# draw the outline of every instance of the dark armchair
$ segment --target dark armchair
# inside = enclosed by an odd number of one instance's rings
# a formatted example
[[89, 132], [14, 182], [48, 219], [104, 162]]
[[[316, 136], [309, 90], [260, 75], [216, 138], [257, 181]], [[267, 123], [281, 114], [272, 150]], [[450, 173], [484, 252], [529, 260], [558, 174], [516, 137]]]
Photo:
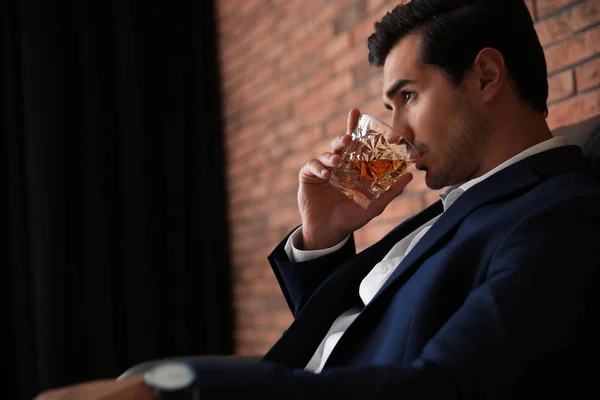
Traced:
[[[559, 128], [553, 131], [554, 136], [564, 136], [568, 138], [569, 144], [574, 144], [579, 146], [588, 158], [588, 169], [591, 175], [600, 182], [600, 114], [580, 123], [569, 126]], [[134, 366], [125, 371], [118, 379], [120, 379], [142, 373], [157, 364], [165, 361], [182, 360], [216, 360], [226, 362], [256, 362], [261, 357], [255, 356], [190, 356], [188, 357], [178, 357], [148, 361]]]
[[137, 364], [130, 368], [120, 375], [117, 379], [121, 379], [136, 375], [141, 374], [150, 369], [154, 366], [167, 361], [189, 361], [200, 360], [221, 361], [227, 363], [233, 363], [254, 362], [258, 361], [262, 357], [256, 356], [226, 355], [219, 356], [213, 355], [198, 355], [194, 356], [187, 356], [166, 358], [153, 360]]

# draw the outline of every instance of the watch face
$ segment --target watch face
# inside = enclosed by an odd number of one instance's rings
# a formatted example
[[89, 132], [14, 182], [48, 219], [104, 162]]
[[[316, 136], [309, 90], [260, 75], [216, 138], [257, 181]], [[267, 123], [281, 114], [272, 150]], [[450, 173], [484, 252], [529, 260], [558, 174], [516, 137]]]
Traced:
[[195, 374], [192, 368], [185, 363], [173, 362], [165, 362], [167, 363], [160, 364], [152, 368], [144, 374], [144, 380], [148, 386], [162, 390], [176, 390], [189, 387], [195, 379]]

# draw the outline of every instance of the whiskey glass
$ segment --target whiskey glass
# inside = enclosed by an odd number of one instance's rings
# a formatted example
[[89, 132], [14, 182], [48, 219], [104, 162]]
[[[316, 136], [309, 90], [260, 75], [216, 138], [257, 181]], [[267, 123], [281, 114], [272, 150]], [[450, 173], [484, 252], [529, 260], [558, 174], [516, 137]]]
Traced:
[[339, 165], [332, 169], [329, 183], [366, 210], [370, 203], [378, 198], [394, 184], [410, 165], [414, 164], [418, 158], [418, 152], [408, 140], [397, 133], [388, 125], [372, 116], [364, 114], [360, 117], [357, 127], [352, 131], [352, 143], [341, 153], [341, 161]]

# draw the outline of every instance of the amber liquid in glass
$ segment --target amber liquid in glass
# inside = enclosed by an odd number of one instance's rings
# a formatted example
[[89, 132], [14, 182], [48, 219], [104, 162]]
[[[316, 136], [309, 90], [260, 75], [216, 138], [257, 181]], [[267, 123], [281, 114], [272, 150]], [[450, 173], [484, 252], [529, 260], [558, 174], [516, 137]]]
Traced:
[[404, 160], [400, 159], [393, 160], [391, 159], [377, 159], [379, 160], [367, 161], [361, 161], [349, 163], [350, 168], [356, 169], [360, 173], [360, 178], [366, 181], [376, 181], [380, 182], [385, 181], [394, 180], [407, 170], [410, 164]]
[[371, 201], [378, 198], [381, 193], [389, 189], [413, 162], [407, 161], [404, 156], [393, 151], [381, 134], [369, 131], [358, 139], [353, 141], [343, 154], [342, 161], [338, 167], [333, 170], [330, 180], [330, 184], [355, 201], [362, 207], [366, 209]]

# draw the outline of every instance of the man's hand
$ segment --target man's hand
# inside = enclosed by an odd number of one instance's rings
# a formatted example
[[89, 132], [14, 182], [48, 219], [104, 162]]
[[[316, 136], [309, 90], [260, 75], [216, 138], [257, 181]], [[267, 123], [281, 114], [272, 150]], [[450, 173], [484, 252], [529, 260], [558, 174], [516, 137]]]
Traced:
[[412, 174], [406, 173], [387, 191], [382, 194], [380, 198], [372, 202], [366, 211], [328, 183], [331, 173], [331, 169], [340, 163], [343, 150], [350, 145], [352, 132], [357, 125], [360, 117], [360, 110], [352, 109], [348, 115], [347, 132], [331, 141], [331, 152], [325, 152], [317, 159], [313, 159], [307, 162], [300, 171], [299, 178], [298, 202], [302, 223], [303, 250], [312, 250], [330, 247], [340, 242], [348, 235], [363, 226], [382, 212], [393, 199], [400, 195], [405, 187], [412, 179]]
[[119, 380], [103, 380], [87, 382], [66, 387], [47, 391], [40, 394], [33, 400], [134, 400], [156, 400], [156, 397], [150, 389], [144, 383], [142, 375]]

